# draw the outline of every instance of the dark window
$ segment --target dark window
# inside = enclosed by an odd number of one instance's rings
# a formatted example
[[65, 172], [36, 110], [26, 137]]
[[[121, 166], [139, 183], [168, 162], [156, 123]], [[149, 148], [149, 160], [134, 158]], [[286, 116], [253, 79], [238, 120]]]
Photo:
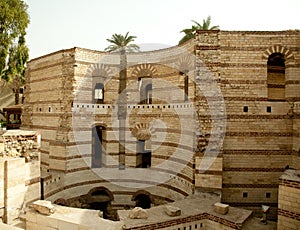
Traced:
[[284, 55], [280, 53], [274, 53], [269, 56], [267, 64], [267, 75], [268, 95], [268, 99], [271, 100], [278, 100], [280, 101], [285, 100], [285, 62]]
[[[144, 140], [138, 140], [137, 143], [137, 148], [136, 163], [136, 167], [139, 168], [147, 168], [151, 167], [151, 147], [149, 146], [148, 145], [146, 149], [146, 141]], [[148, 142], [149, 144], [149, 141]]]
[[248, 196], [248, 192], [243, 192], [243, 198], [247, 198]]
[[187, 101], [188, 99], [188, 94], [189, 80], [188, 76], [185, 74], [189, 71], [185, 70], [183, 72], [181, 71], [178, 73], [182, 76], [184, 76], [184, 101]]
[[140, 194], [136, 196], [134, 200], [136, 202], [135, 207], [140, 207], [144, 209], [149, 209], [151, 206], [151, 200], [149, 196], [145, 194]]
[[248, 112], [248, 106], [244, 106], [243, 110], [244, 112]]
[[270, 192], [266, 192], [266, 198], [270, 198], [271, 197], [271, 193]]
[[103, 144], [103, 138], [104, 130], [105, 128], [101, 126], [96, 126], [92, 128], [92, 168], [98, 168], [102, 167], [102, 162]]
[[271, 113], [271, 106], [267, 106], [266, 112], [267, 111], [269, 113]]

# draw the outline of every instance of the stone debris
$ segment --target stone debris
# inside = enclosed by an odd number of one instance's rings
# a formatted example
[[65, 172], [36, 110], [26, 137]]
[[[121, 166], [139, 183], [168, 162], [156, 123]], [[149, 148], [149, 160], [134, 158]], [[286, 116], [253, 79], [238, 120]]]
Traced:
[[41, 200], [39, 200], [34, 202], [29, 206], [34, 209], [40, 213], [44, 215], [49, 215], [53, 214], [55, 210], [55, 206], [51, 204], [51, 201]]
[[220, 203], [215, 203], [214, 206], [214, 210], [215, 212], [220, 214], [225, 215], [228, 213], [229, 209], [229, 205]]
[[148, 218], [148, 214], [146, 210], [140, 207], [136, 207], [130, 211], [129, 214], [129, 218], [132, 219], [146, 219]]
[[177, 207], [168, 205], [166, 205], [165, 207], [164, 205], [164, 210], [167, 215], [170, 216], [180, 216], [181, 214], [181, 209]]
[[32, 131], [16, 130], [9, 130], [4, 133], [1, 138], [0, 142], [2, 142], [3, 147], [2, 145], [0, 152], [0, 156], [4, 156], [17, 158], [20, 157], [24, 157], [26, 161], [27, 162], [34, 158], [38, 158], [38, 151], [39, 147], [38, 140], [38, 133]]

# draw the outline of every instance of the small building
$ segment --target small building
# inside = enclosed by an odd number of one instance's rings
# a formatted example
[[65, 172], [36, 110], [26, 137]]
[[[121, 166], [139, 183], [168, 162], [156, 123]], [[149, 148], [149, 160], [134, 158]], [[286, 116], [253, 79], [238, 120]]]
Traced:
[[18, 104], [20, 105], [15, 105], [3, 108], [3, 112], [5, 113], [6, 123], [6, 128], [7, 130], [12, 129], [19, 129], [21, 125], [22, 108], [22, 104]]

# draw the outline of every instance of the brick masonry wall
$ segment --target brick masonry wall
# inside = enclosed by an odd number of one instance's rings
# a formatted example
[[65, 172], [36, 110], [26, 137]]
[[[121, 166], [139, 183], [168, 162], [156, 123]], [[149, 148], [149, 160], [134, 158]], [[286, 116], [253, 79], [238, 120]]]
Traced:
[[298, 229], [300, 225], [300, 201], [299, 199], [300, 195], [300, 191], [299, 170], [289, 170], [280, 178], [279, 185], [278, 208], [278, 229]]
[[[27, 92], [25, 117], [24, 127], [37, 128], [41, 129], [42, 135], [42, 160], [45, 197], [54, 201], [60, 199], [69, 200], [86, 194], [94, 187], [107, 187], [116, 197], [113, 206], [134, 205], [131, 200], [137, 190], [111, 184], [106, 182], [107, 178], [101, 178], [90, 170], [91, 162], [91, 123], [105, 126], [105, 131], [103, 143], [106, 150], [102, 160], [104, 165], [118, 172], [118, 136], [116, 131], [119, 127], [111, 120], [115, 118], [116, 107], [115, 103], [118, 81], [118, 57], [110, 56], [109, 65], [105, 63], [107, 58], [100, 52], [76, 48], [55, 53], [31, 61], [27, 72], [28, 84], [27, 91], [31, 90], [35, 93]], [[148, 59], [149, 53], [143, 57], [139, 54], [128, 58], [130, 65], [128, 72], [128, 89], [131, 94], [128, 100], [130, 112], [129, 117], [129, 128], [126, 132], [129, 138], [126, 142], [126, 167], [135, 167], [136, 161], [136, 139], [131, 133], [136, 124], [149, 124], [154, 120], [160, 122], [151, 131], [152, 138], [151, 142], [152, 154], [152, 165], [158, 173], [162, 173], [168, 176], [159, 186], [152, 186], [157, 183], [155, 178], [147, 180], [143, 178], [135, 181], [146, 185], [146, 190], [150, 192], [156, 204], [177, 199], [193, 193], [193, 140], [193, 132], [189, 127], [193, 124], [189, 121], [193, 119], [192, 106], [190, 102], [182, 103], [185, 95], [177, 89], [183, 88], [183, 81], [179, 76], [181, 60], [168, 61], [167, 57], [172, 54], [176, 54], [176, 49], [166, 50], [160, 55], [151, 54], [162, 59], [155, 61], [159, 64], [147, 65], [137, 65], [135, 60]], [[153, 106], [138, 106], [138, 77], [143, 76], [139, 71], [148, 71], [152, 71], [153, 91]], [[104, 104], [94, 105], [92, 101], [92, 82], [95, 74], [104, 74], [105, 80], [105, 95]], [[48, 83], [52, 77], [56, 84], [53, 90], [56, 98], [52, 103], [51, 96], [42, 88], [38, 90], [39, 86]], [[162, 163], [168, 158], [173, 169], [165, 168]], [[191, 81], [189, 87], [189, 97], [193, 102], [193, 86]], [[49, 95], [48, 103], [42, 103], [44, 95]], [[170, 88], [163, 88], [159, 81], [169, 84]], [[55, 72], [54, 76], [46, 76], [48, 71]], [[160, 138], [164, 136], [162, 144]], [[182, 168], [179, 172], [176, 168]], [[56, 103], [60, 107], [55, 107]], [[175, 151], [179, 152], [174, 155]]]
[[[300, 62], [298, 46], [299, 42], [299, 31], [265, 32], [199, 31], [197, 51], [199, 57], [209, 68], [221, 88], [226, 105], [226, 133], [223, 148], [222, 181], [222, 202], [241, 207], [249, 208], [255, 211], [257, 215], [261, 215], [260, 206], [266, 204], [271, 206], [270, 218], [276, 218], [277, 197], [279, 177], [286, 167], [299, 167], [297, 153], [298, 149], [295, 145], [298, 141], [298, 120], [293, 109], [299, 100], [299, 90], [295, 90], [299, 85], [299, 66]], [[267, 80], [267, 64], [268, 56], [274, 52], [283, 53], [286, 66], [285, 77], [285, 94], [286, 102], [268, 101]], [[208, 171], [208, 178], [215, 177], [215, 172], [210, 176]]]
[[[127, 74], [129, 123], [126, 133], [129, 138], [125, 144], [127, 149], [125, 159], [126, 165], [133, 168], [137, 165], [136, 138], [132, 134], [134, 127], [141, 123], [147, 126], [154, 119], [159, 119], [162, 126], [153, 130], [151, 143], [153, 167], [171, 176], [160, 185], [145, 189], [160, 201], [169, 201], [183, 197], [197, 190], [222, 192], [222, 202], [255, 210], [259, 215], [261, 204], [271, 205], [271, 219], [276, 217], [278, 178], [287, 166], [297, 168], [299, 160], [299, 102], [300, 95], [299, 88], [300, 57], [298, 48], [299, 38], [299, 31], [264, 32], [200, 31], [196, 39], [179, 48], [175, 47], [164, 50], [127, 55], [129, 66]], [[116, 122], [116, 102], [118, 86], [119, 56], [80, 48], [67, 49], [29, 61], [26, 77], [25, 103], [23, 117], [23, 127], [41, 130], [42, 136], [42, 162], [45, 196], [52, 200], [62, 198], [66, 200], [86, 194], [93, 188], [101, 186], [106, 187], [116, 196], [115, 205], [120, 207], [124, 204], [133, 205], [131, 198], [135, 191], [127, 188], [119, 187], [97, 176], [90, 170], [91, 160], [91, 127], [96, 124], [106, 127], [103, 142], [107, 151], [103, 158], [103, 164], [112, 168], [118, 167], [118, 122]], [[267, 64], [268, 56], [276, 52], [282, 53], [286, 60], [285, 83], [285, 101], [269, 101], [267, 85]], [[218, 108], [219, 103], [214, 90], [211, 86], [212, 82], [221, 92], [225, 102], [226, 118], [226, 129], [217, 131], [213, 129], [215, 124], [211, 113], [212, 105]], [[139, 105], [138, 77], [152, 76], [153, 98], [153, 106]], [[96, 105], [92, 103], [93, 76], [98, 76], [98, 81], [104, 81], [104, 104]], [[193, 132], [182, 128], [186, 126], [191, 119], [196, 121], [200, 135], [197, 142]], [[181, 72], [186, 72], [190, 79], [188, 102], [184, 101], [183, 91], [178, 89], [184, 89], [184, 76]], [[193, 158], [169, 157], [178, 149], [182, 157], [196, 152]], [[169, 158], [173, 168], [166, 171], [160, 164]], [[204, 171], [200, 166], [207, 160], [212, 163]], [[74, 135], [74, 121], [80, 132]], [[213, 155], [205, 155], [208, 145]], [[194, 110], [198, 117], [191, 117], [190, 110]], [[225, 138], [220, 147], [219, 140], [223, 134]], [[163, 142], [159, 143], [159, 137], [165, 137]], [[137, 183], [153, 183], [144, 180]], [[217, 156], [212, 152], [218, 148]], [[179, 173], [174, 170], [181, 166]], [[170, 85], [162, 85], [164, 81]], [[247, 193], [247, 197], [243, 197], [243, 193]], [[180, 139], [183, 144], [178, 145]]]

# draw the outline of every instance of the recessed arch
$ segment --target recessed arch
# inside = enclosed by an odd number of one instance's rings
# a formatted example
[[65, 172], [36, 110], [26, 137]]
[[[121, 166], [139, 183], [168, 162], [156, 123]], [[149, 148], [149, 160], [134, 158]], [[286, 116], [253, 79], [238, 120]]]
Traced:
[[92, 189], [88, 192], [88, 196], [93, 196], [98, 193], [101, 192], [103, 192], [108, 195], [108, 196], [111, 202], [112, 200], [113, 202], [114, 198], [113, 193], [108, 189], [106, 187], [100, 186], [101, 187], [96, 187]]
[[90, 66], [87, 71], [87, 77], [91, 77], [92, 91], [92, 103], [97, 104], [104, 104], [105, 90], [105, 83], [114, 77], [114, 73], [110, 66], [108, 66], [104, 64], [97, 63], [90, 65]]
[[157, 70], [153, 65], [148, 63], [143, 63], [145, 64], [140, 64], [135, 66], [133, 71], [131, 75], [131, 77], [137, 78], [140, 77], [152, 77], [157, 75]]
[[262, 55], [262, 59], [266, 61], [267, 62], [269, 58], [269, 56], [273, 54], [274, 53], [281, 53], [283, 55], [286, 62], [286, 64], [294, 59], [293, 53], [287, 48], [283, 46], [279, 45], [273, 45], [265, 50]]
[[113, 69], [109, 66], [104, 64], [97, 63], [90, 65], [90, 66], [87, 71], [87, 75], [93, 77], [101, 76], [102, 79], [103, 77], [103, 81], [107, 79], [108, 78], [112, 78], [114, 77], [114, 73]]
[[112, 208], [112, 204], [111, 203], [114, 199], [112, 192], [105, 187], [97, 187], [90, 190], [87, 195], [87, 199], [88, 207], [91, 209], [95, 210], [99, 210], [103, 212], [103, 218], [113, 220], [117, 220], [117, 215], [116, 211]]
[[145, 209], [150, 208], [152, 203], [153, 204], [154, 204], [154, 200], [152, 194], [144, 190], [139, 190], [133, 195], [131, 200], [136, 202], [136, 207], [141, 207]]

